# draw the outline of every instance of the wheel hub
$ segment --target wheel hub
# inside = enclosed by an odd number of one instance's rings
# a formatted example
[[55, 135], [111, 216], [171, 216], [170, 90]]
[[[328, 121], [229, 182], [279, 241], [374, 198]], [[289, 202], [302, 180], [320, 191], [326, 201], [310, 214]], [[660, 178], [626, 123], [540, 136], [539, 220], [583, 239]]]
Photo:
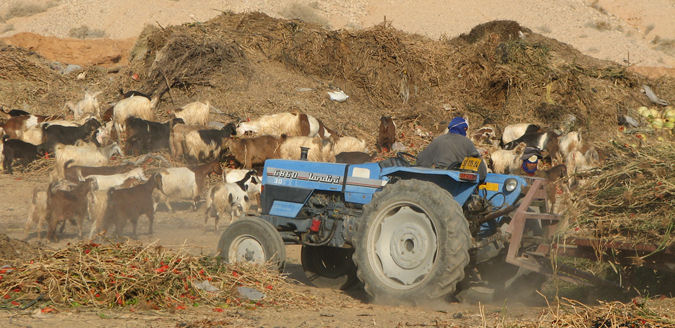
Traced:
[[233, 262], [252, 262], [258, 264], [264, 264], [266, 256], [262, 244], [256, 239], [248, 235], [244, 235], [236, 238], [232, 243], [228, 253], [228, 258]]
[[375, 251], [382, 265], [381, 270], [386, 277], [397, 280], [406, 285], [411, 285], [420, 280], [430, 272], [432, 268], [437, 248], [436, 243], [436, 235], [429, 219], [425, 214], [414, 210], [407, 206], [401, 206], [399, 209], [382, 219], [379, 228], [380, 232], [375, 241]]

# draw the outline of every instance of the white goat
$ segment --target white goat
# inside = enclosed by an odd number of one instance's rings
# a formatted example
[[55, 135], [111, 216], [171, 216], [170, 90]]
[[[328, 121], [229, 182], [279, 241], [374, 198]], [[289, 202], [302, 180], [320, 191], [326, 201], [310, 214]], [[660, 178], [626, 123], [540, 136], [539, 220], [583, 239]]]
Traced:
[[215, 229], [217, 232], [218, 226], [218, 222], [221, 217], [226, 216], [230, 218], [229, 224], [236, 218], [243, 216], [259, 198], [260, 192], [260, 183], [254, 171], [248, 171], [239, 181], [231, 183], [220, 183], [209, 189], [206, 200], [205, 225], [210, 217], [215, 217]]
[[194, 126], [182, 124], [175, 124], [172, 128], [170, 134], [169, 140], [170, 152], [173, 159], [178, 159], [186, 155], [185, 143], [186, 137], [191, 131], [197, 131], [201, 128], [198, 126]]
[[45, 187], [40, 186], [34, 188], [33, 192], [33, 196], [28, 216], [26, 220], [25, 227], [25, 234], [27, 239], [30, 232], [31, 228], [36, 227], [36, 231], [38, 239], [40, 238], [40, 233], [45, 221], [47, 213], [47, 192]]
[[341, 136], [343, 137], [338, 137], [334, 144], [332, 149], [333, 153], [337, 155], [343, 152], [368, 152], [366, 142], [363, 140], [354, 137], [346, 136]]
[[581, 133], [574, 131], [569, 133], [559, 138], [559, 151], [561, 154], [563, 159], [567, 159], [569, 154], [576, 150], [580, 150], [582, 147], [582, 138]]
[[522, 164], [522, 160], [520, 158], [522, 155], [526, 146], [526, 143], [520, 143], [517, 147], [512, 150], [506, 150], [500, 149], [495, 151], [490, 154], [490, 157], [492, 161], [492, 169], [494, 173], [504, 174], [508, 174], [516, 171], [520, 168]]
[[210, 101], [204, 103], [197, 101], [185, 105], [178, 109], [174, 110], [174, 116], [177, 118], [181, 118], [188, 125], [192, 125], [207, 126], [208, 122], [210, 107]]
[[159, 197], [159, 202], [163, 202], [170, 211], [174, 211], [170, 204], [170, 200], [190, 199], [194, 210], [197, 210], [197, 201], [199, 197], [199, 192], [195, 172], [186, 167], [175, 167], [171, 168], [166, 168], [159, 171], [162, 181], [162, 193], [158, 193], [155, 195]]
[[65, 107], [68, 107], [73, 113], [75, 121], [79, 119], [83, 116], [88, 114], [96, 117], [100, 117], [100, 107], [97, 99], [95, 98], [102, 92], [100, 91], [92, 94], [86, 91], [83, 99], [76, 104], [70, 101], [66, 102]]
[[78, 177], [82, 180], [92, 178], [96, 183], [96, 190], [108, 190], [108, 189], [120, 186], [126, 181], [130, 178], [135, 178], [143, 181], [148, 179], [144, 174], [143, 169], [139, 167], [126, 172], [117, 174], [109, 175], [90, 175], [82, 177], [81, 173], [78, 171]]
[[512, 124], [505, 127], [502, 136], [502, 143], [506, 144], [510, 142], [519, 138], [527, 133], [531, 133], [535, 132], [539, 130], [539, 126], [529, 123], [520, 123], [516, 124]]
[[71, 165], [90, 166], [102, 166], [108, 163], [110, 158], [115, 154], [123, 155], [122, 151], [116, 142], [104, 147], [98, 148], [92, 143], [79, 142], [75, 145], [69, 145], [57, 144], [55, 148], [56, 166], [57, 178], [64, 178], [64, 165], [67, 161], [72, 159], [73, 161]]
[[320, 121], [311, 115], [285, 112], [281, 113], [262, 116], [256, 120], [239, 123], [236, 130], [238, 136], [242, 136], [249, 132], [258, 135], [268, 135], [279, 136], [283, 134], [289, 136], [302, 136], [313, 137], [318, 135], [323, 138], [328, 138], [330, 134]]
[[279, 150], [280, 158], [296, 160], [300, 160], [301, 154], [301, 147], [305, 147], [309, 148], [307, 156], [307, 161], [324, 162], [334, 162], [335, 158], [330, 141], [315, 137], [296, 136], [294, 137], [289, 137], [280, 145]]
[[154, 120], [154, 116], [153, 109], [158, 102], [160, 96], [156, 96], [149, 100], [145, 97], [141, 96], [132, 96], [121, 100], [114, 105], [113, 112], [113, 116], [114, 128], [117, 133], [118, 137], [124, 136], [126, 128], [125, 125], [126, 118], [133, 116], [147, 120]]

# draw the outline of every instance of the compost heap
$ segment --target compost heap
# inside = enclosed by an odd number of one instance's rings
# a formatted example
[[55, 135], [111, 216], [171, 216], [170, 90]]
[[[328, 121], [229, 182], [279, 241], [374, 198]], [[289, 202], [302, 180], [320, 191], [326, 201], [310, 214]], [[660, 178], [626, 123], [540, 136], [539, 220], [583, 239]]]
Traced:
[[146, 245], [131, 242], [98, 244], [91, 242], [82, 242], [59, 250], [42, 250], [37, 257], [29, 261], [19, 261], [0, 270], [0, 306], [19, 308], [36, 300], [63, 306], [84, 306], [102, 308], [131, 306], [143, 309], [183, 309], [201, 304], [224, 307], [233, 306], [253, 307], [260, 306], [279, 306], [283, 307], [306, 306], [316, 303], [313, 298], [300, 292], [276, 270], [257, 265], [225, 265], [210, 257], [188, 255], [181, 250], [170, 250], [152, 244]]
[[[554, 127], [574, 114], [579, 127], [606, 127], [615, 125], [617, 113], [644, 105], [647, 100], [639, 88], [646, 81], [643, 77], [626, 71], [624, 66], [587, 57], [567, 45], [534, 33], [512, 21], [496, 21], [477, 26], [469, 33], [453, 39], [434, 40], [402, 32], [385, 23], [365, 30], [329, 30], [303, 22], [272, 18], [260, 13], [237, 14], [225, 13], [209, 21], [163, 28], [147, 27], [141, 35], [133, 51], [129, 70], [124, 74], [139, 73], [143, 91], [169, 89], [170, 99], [180, 104], [197, 95], [233, 117], [246, 118], [275, 112], [295, 110], [313, 115], [341, 133], [366, 139], [372, 145], [380, 115], [395, 115], [403, 143], [413, 153], [417, 152], [448, 124], [453, 115], [467, 115], [474, 128], [484, 121], [491, 121], [502, 127], [510, 123], [528, 121]], [[664, 99], [675, 94], [675, 80], [666, 78], [648, 83]], [[328, 101], [326, 91], [341, 89], [351, 97], [343, 103]], [[125, 90], [134, 86], [125, 80]]]
[[583, 235], [610, 241], [618, 241], [636, 244], [642, 243], [656, 246], [661, 249], [673, 246], [675, 225], [675, 143], [662, 137], [660, 141], [651, 135], [646, 142], [647, 136], [640, 134], [636, 136], [619, 136], [608, 142], [595, 144], [608, 157], [601, 167], [586, 175], [582, 186], [572, 193], [574, 204], [570, 217], [575, 218], [573, 235]]

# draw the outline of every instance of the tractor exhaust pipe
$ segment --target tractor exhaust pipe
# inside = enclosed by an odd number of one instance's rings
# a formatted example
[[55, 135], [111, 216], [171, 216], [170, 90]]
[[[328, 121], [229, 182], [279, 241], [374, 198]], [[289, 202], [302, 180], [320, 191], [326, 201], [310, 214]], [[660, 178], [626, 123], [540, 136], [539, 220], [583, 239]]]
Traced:
[[300, 160], [307, 161], [308, 152], [310, 148], [306, 147], [300, 147], [301, 149], [301, 153]]

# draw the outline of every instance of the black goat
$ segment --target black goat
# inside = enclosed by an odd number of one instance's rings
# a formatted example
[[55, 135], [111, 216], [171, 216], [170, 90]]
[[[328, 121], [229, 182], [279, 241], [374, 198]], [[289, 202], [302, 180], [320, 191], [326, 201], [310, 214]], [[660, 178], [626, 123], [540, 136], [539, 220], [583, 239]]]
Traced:
[[12, 164], [15, 159], [22, 159], [25, 163], [29, 163], [40, 157], [42, 153], [42, 145], [38, 146], [16, 139], [9, 139], [6, 135], [2, 138], [3, 142], [0, 146], [0, 154], [2, 154], [3, 159], [2, 161], [3, 169], [12, 175]]
[[55, 125], [47, 125], [43, 126], [44, 144], [45, 149], [50, 152], [54, 151], [54, 146], [58, 143], [66, 145], [74, 145], [78, 140], [91, 141], [99, 146], [94, 136], [94, 134], [101, 125], [95, 118], [89, 118], [82, 126], [74, 127]]
[[169, 142], [171, 127], [175, 124], [184, 123], [183, 119], [178, 118], [162, 123], [150, 121], [135, 117], [129, 117], [126, 121], [126, 153], [133, 155], [138, 155], [161, 150], [169, 149]]

